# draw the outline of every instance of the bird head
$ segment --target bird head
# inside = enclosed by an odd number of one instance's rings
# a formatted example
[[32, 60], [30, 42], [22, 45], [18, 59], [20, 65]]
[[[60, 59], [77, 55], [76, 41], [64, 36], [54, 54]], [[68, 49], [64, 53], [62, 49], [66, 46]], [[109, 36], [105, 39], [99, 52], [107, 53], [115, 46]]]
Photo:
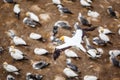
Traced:
[[28, 12], [27, 11], [26, 16], [30, 16], [30, 12]]
[[66, 63], [71, 63], [71, 59], [66, 59]]
[[16, 4], [16, 7], [20, 7], [20, 5], [18, 4]]
[[99, 29], [98, 27], [99, 32], [103, 33], [104, 32], [104, 28], [100, 26]]
[[62, 5], [58, 4], [60, 5], [57, 5], [57, 8], [62, 8]]
[[113, 7], [112, 6], [108, 6], [109, 9]]
[[6, 66], [9, 64], [6, 62], [4, 62], [3, 65]]
[[15, 53], [15, 51], [14, 46], [10, 46], [10, 48], [9, 52], [11, 52]]
[[65, 36], [61, 36], [60, 39], [62, 41], [64, 41]]
[[83, 14], [79, 13], [79, 17], [82, 17], [82, 15]]

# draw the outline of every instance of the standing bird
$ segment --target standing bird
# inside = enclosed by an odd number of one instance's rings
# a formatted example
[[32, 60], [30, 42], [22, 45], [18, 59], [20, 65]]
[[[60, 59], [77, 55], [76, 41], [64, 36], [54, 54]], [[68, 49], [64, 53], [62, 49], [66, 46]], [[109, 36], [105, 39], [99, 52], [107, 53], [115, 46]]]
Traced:
[[82, 25], [91, 27], [92, 23], [91, 25], [88, 20], [84, 18], [85, 17], [81, 15], [83, 14], [79, 13], [78, 18], [78, 19], [81, 23]]
[[12, 75], [7, 75], [7, 80], [15, 80], [15, 76], [14, 78]]
[[40, 24], [39, 19], [37, 15], [32, 12], [28, 12], [27, 11], [26, 16], [29, 17], [40, 25], [41, 25], [41, 22]]
[[61, 0], [52, 0], [52, 3], [56, 5], [60, 5], [61, 4]]
[[68, 8], [64, 7], [61, 5], [57, 5], [59, 11], [63, 16], [64, 13], [69, 14], [73, 14]]
[[15, 4], [13, 10], [17, 18], [20, 19], [20, 13], [21, 11], [19, 6], [21, 6], [19, 4]]
[[116, 18], [117, 19], [118, 18], [116, 13], [113, 9], [112, 6], [109, 6], [107, 9], [108, 14], [112, 15], [110, 16]]
[[18, 69], [14, 66], [10, 64], [9, 64], [6, 62], [3, 63], [3, 68], [8, 72], [15, 73], [13, 74], [19, 75], [20, 73], [19, 74], [20, 69]]

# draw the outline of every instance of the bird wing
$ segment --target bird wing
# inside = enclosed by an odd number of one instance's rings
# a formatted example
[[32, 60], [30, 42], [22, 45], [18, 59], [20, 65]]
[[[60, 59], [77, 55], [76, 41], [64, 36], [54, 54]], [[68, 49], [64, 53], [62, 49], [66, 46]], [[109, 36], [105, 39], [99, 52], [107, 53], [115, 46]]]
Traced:
[[8, 65], [7, 68], [8, 71], [13, 72], [18, 71], [18, 70], [15, 66], [11, 65]]
[[84, 52], [86, 52], [86, 49], [84, 48], [82, 44], [79, 44], [75, 46]]

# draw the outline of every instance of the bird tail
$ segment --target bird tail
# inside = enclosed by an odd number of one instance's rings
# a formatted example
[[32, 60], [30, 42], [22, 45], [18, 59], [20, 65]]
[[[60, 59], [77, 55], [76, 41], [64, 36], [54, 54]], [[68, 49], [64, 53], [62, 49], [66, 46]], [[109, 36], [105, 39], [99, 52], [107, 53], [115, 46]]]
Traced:
[[20, 17], [20, 13], [17, 14], [16, 12], [15, 14], [19, 21]]
[[113, 43], [109, 41], [106, 43], [110, 43], [108, 44], [113, 45]]
[[46, 43], [46, 39], [42, 38], [38, 39], [38, 41], [40, 41], [44, 43], [45, 41]]
[[56, 48], [53, 55], [53, 59], [56, 60], [60, 55], [61, 50], [57, 49]]
[[20, 68], [19, 70], [14, 72], [14, 74], [19, 75], [20, 73]]

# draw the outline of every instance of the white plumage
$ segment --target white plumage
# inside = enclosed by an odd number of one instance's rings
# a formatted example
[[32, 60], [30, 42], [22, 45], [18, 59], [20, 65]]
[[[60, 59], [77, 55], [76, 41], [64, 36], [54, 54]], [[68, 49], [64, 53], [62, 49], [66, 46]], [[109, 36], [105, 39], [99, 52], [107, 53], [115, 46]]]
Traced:
[[16, 45], [26, 45], [26, 42], [21, 38], [17, 36], [16, 35], [13, 39], [13, 41], [15, 44]]
[[119, 55], [120, 55], [120, 50], [116, 50], [118, 49], [114, 50], [110, 50], [109, 53], [110, 56], [114, 55], [115, 57]]
[[86, 75], [85, 77], [84, 75], [84, 80], [96, 80], [99, 79], [95, 76], [90, 75]]
[[53, 4], [59, 5], [60, 3], [61, 5], [61, 1], [59, 0], [52, 0]]
[[22, 60], [24, 58], [23, 53], [23, 52], [18, 49], [16, 49], [12, 46], [9, 47], [9, 52], [12, 58], [16, 60]]
[[15, 4], [14, 8], [13, 9], [14, 13], [19, 14], [21, 10], [20, 11], [19, 4]]
[[3, 67], [6, 71], [11, 72], [12, 72], [17, 75], [19, 74], [19, 69], [18, 69], [14, 66], [9, 64], [6, 62], [4, 62], [3, 65]]
[[120, 35], [120, 27], [118, 30], [118, 34]]
[[79, 75], [77, 74], [72, 70], [69, 68], [65, 68], [63, 71], [63, 72], [68, 78], [73, 77], [77, 77]]
[[91, 7], [91, 4], [84, 0], [80, 0], [80, 4], [83, 6], [89, 7], [90, 5]]
[[106, 42], [106, 43], [110, 41], [109, 37], [103, 33], [99, 33], [99, 35], [100, 39]]
[[47, 54], [49, 52], [45, 49], [41, 48], [35, 48], [34, 51], [35, 54], [40, 55]]
[[12, 75], [7, 75], [7, 80], [15, 80], [15, 76], [14, 78]]
[[100, 15], [98, 12], [89, 10], [88, 11], [87, 15], [91, 17], [96, 18]]
[[28, 36], [32, 39], [35, 39], [36, 40], [41, 38], [42, 36], [40, 34], [34, 33], [30, 33], [30, 36]]
[[72, 58], [77, 57], [79, 56], [74, 52], [71, 50], [68, 49], [64, 51], [66, 56], [69, 57], [74, 57]]
[[37, 22], [39, 22], [39, 19], [37, 15], [32, 12], [28, 12], [27, 11], [26, 16], [28, 16], [32, 19]]

